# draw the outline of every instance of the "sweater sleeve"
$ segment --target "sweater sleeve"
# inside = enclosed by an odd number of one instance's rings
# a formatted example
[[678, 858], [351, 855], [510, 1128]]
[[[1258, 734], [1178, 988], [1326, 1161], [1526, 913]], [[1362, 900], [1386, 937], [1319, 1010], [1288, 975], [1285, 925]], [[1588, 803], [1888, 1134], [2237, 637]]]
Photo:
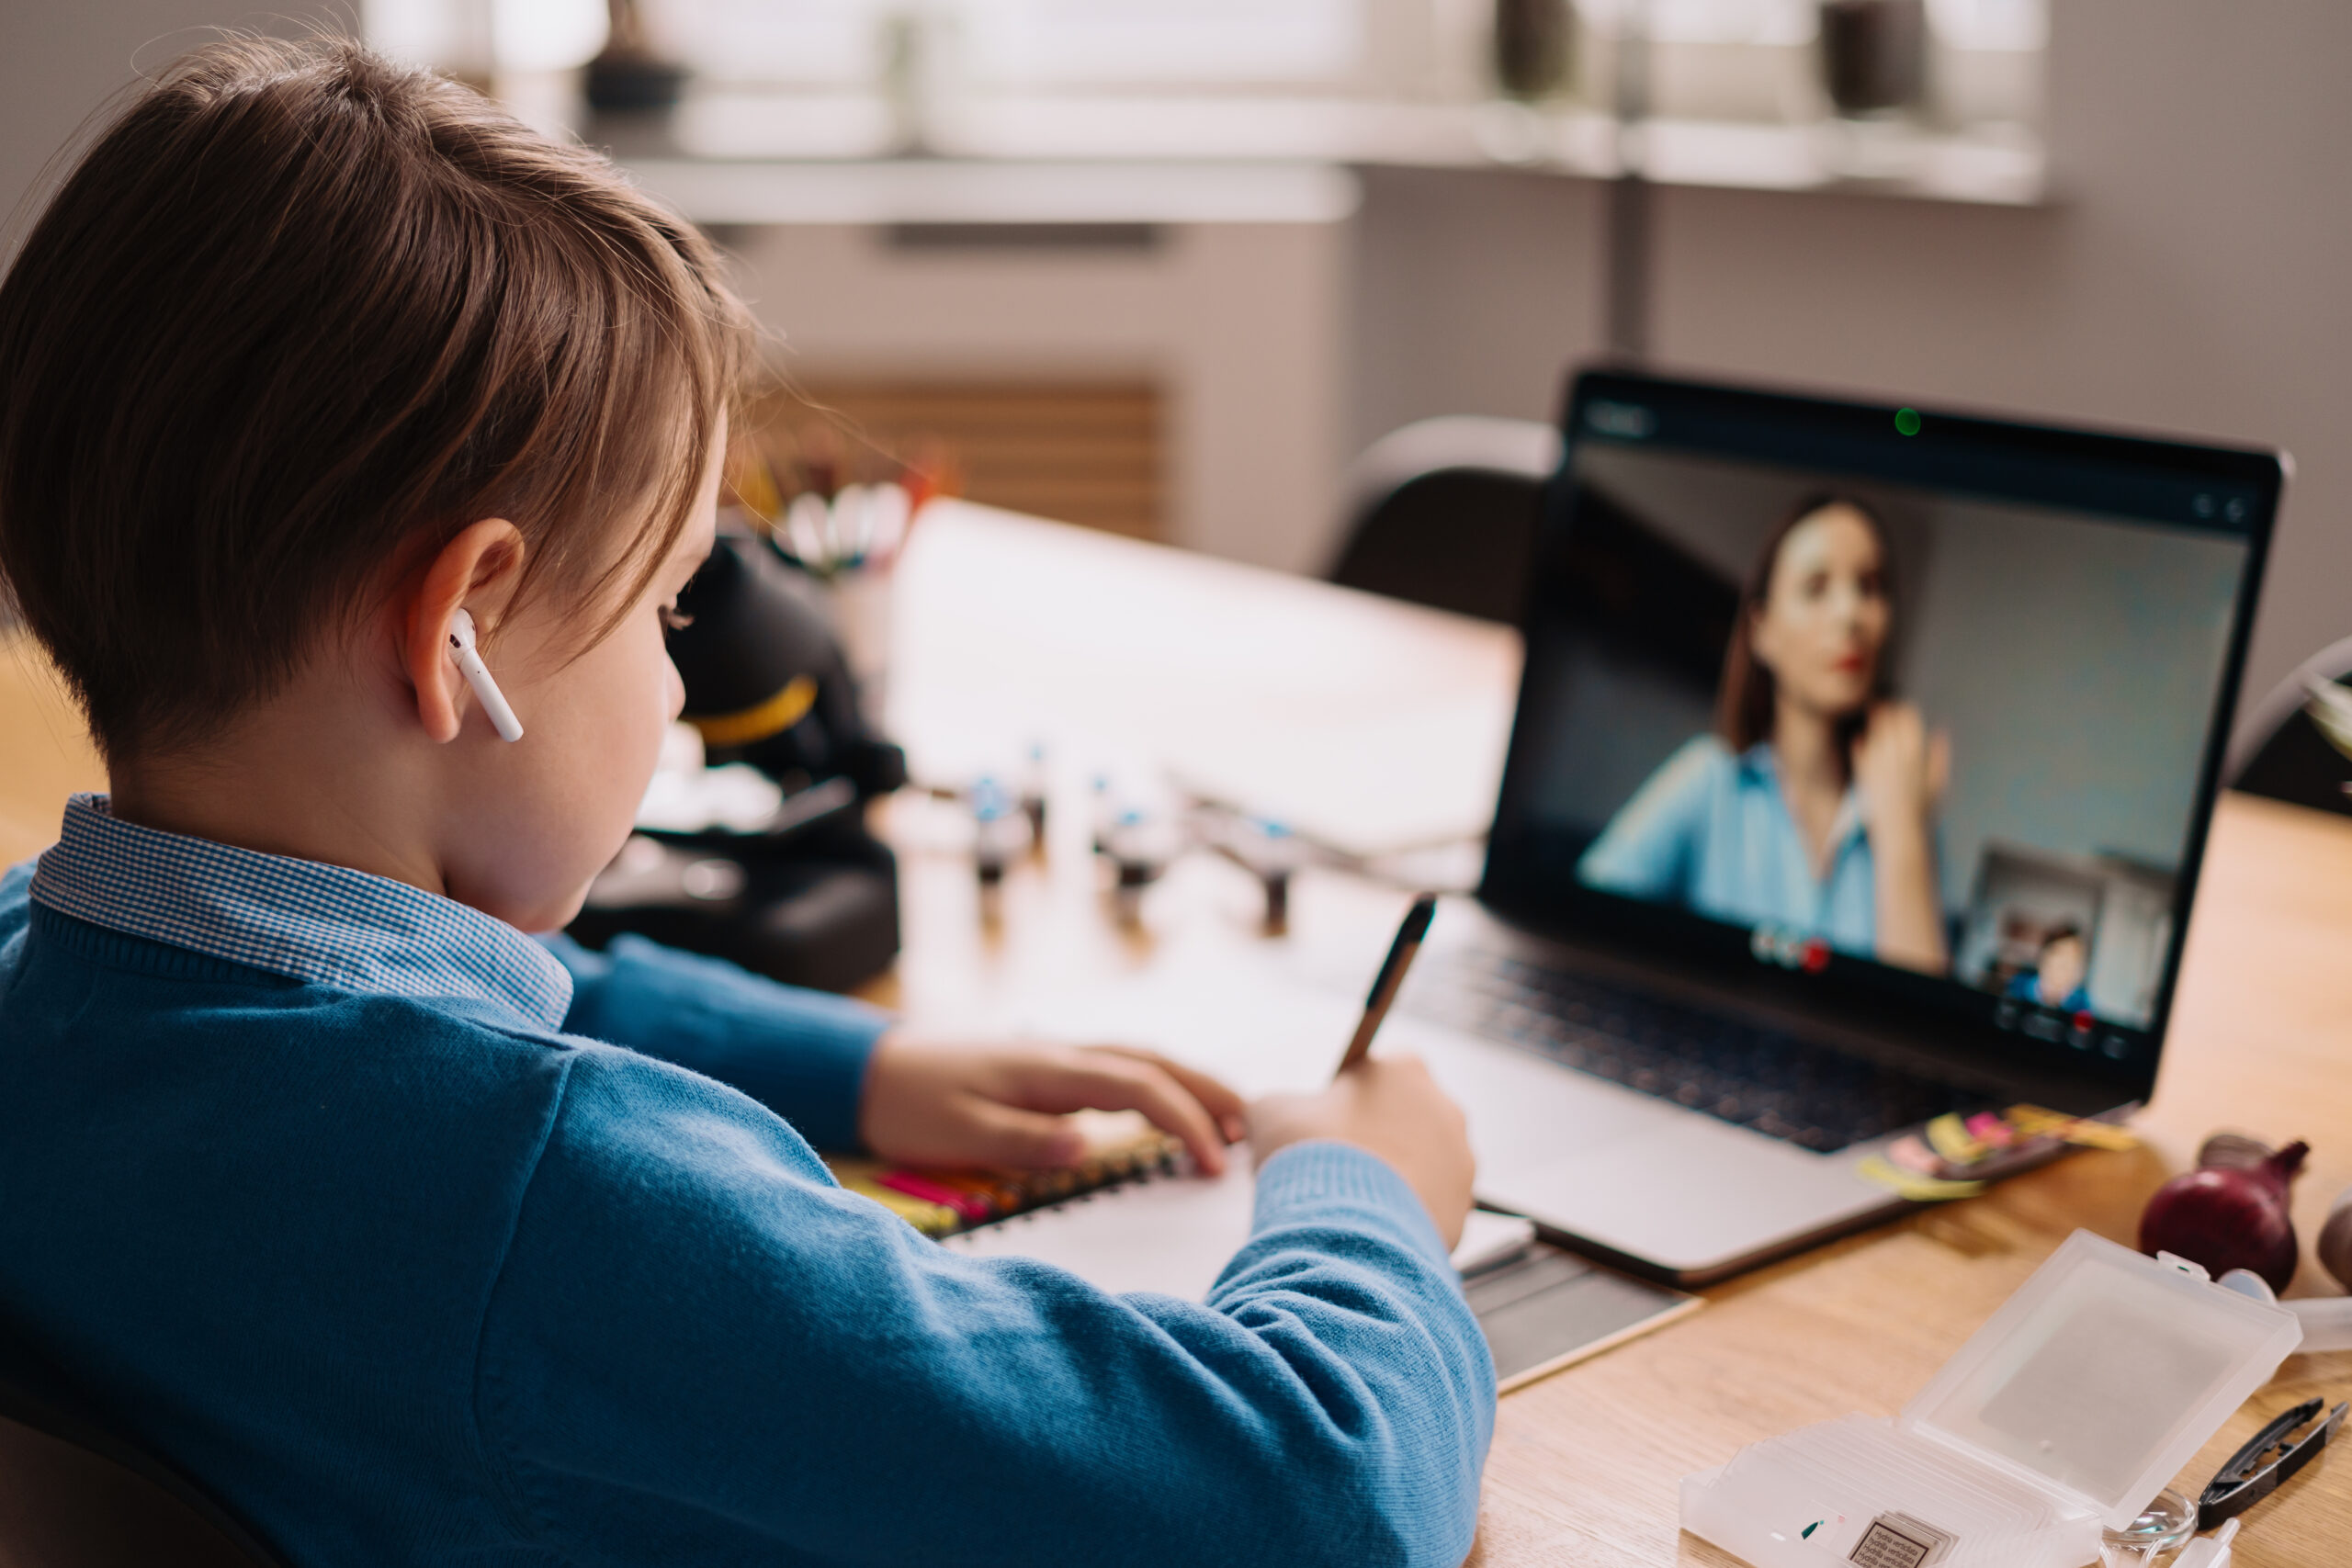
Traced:
[[38, 863], [37, 860], [28, 860], [0, 871], [0, 946], [5, 946], [26, 928], [29, 915], [29, 886]]
[[835, 1187], [791, 1134], [711, 1085], [583, 1055], [575, 1065], [484, 1322], [478, 1406], [486, 1449], [549, 1550], [583, 1563], [707, 1559], [744, 1562], [990, 1564], [1140, 1562], [1456, 1564], [1470, 1547], [1495, 1399], [1492, 1362], [1438, 1237], [1403, 1179], [1366, 1152], [1331, 1143], [1284, 1149], [1261, 1171], [1254, 1232], [1204, 1305], [1155, 1295], [1114, 1296], [1032, 1259], [977, 1259], [930, 1242], [876, 1205]]
[[540, 939], [572, 976], [574, 989], [565, 1032], [628, 1047], [729, 1085], [783, 1117], [818, 1147], [846, 1150], [857, 1147], [857, 1110], [871, 1049], [890, 1021], [887, 1013], [848, 998], [777, 984], [722, 960], [679, 952], [629, 934], [616, 938], [603, 953], [590, 952], [567, 936]]

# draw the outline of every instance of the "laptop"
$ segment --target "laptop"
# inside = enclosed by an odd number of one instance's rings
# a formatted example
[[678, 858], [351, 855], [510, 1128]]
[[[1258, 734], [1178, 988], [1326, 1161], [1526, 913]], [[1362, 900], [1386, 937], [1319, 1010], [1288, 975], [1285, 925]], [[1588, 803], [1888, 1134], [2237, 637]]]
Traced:
[[1938, 1114], [2029, 1103], [2079, 1116], [2128, 1113], [2155, 1083], [2233, 704], [2287, 463], [2282, 455], [1611, 373], [1584, 373], [1568, 390], [1564, 461], [1547, 490], [1524, 614], [1525, 670], [1481, 884], [1443, 908], [1386, 1032], [1419, 1050], [1469, 1113], [1481, 1199], [1605, 1261], [1680, 1284], [1707, 1283], [1904, 1209], [1856, 1165]]

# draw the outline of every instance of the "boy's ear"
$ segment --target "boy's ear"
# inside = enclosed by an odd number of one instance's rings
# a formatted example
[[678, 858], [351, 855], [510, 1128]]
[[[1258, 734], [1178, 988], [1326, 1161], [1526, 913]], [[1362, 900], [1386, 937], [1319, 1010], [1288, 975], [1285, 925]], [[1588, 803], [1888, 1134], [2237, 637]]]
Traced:
[[401, 652], [403, 671], [414, 694], [419, 721], [429, 739], [443, 744], [457, 739], [472, 694], [450, 654], [451, 624], [458, 608], [469, 612], [485, 649], [514, 596], [521, 573], [526, 547], [519, 529], [504, 519], [487, 519], [469, 525], [443, 547], [414, 581], [405, 615], [406, 638]]

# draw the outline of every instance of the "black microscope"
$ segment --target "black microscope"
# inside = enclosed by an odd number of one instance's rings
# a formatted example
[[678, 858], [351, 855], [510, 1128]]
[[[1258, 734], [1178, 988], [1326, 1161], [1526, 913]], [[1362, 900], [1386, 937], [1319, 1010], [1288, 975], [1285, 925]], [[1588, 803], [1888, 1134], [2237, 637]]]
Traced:
[[[685, 624], [670, 636], [670, 651], [686, 687], [684, 720], [700, 733], [707, 767], [732, 774], [714, 782], [752, 784], [752, 807], [698, 821], [691, 815], [655, 827], [650, 810], [620, 854], [596, 880], [570, 933], [597, 949], [623, 932], [721, 957], [786, 983], [845, 991], [887, 968], [900, 946], [896, 859], [865, 825], [867, 802], [907, 783], [905, 753], [869, 726], [816, 581], [758, 533], [724, 527], [708, 560], [678, 601]], [[688, 791], [707, 781], [691, 770], [665, 782]], [[740, 762], [773, 783], [770, 790], [728, 768]]]

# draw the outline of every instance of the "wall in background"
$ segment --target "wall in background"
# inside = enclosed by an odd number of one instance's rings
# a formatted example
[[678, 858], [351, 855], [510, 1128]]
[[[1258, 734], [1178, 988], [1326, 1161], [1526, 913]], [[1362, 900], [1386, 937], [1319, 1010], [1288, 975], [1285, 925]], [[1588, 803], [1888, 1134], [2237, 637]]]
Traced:
[[320, 0], [281, 0], [266, 7], [220, 0], [95, 0], [91, 3], [50, 4], [36, 0], [11, 0], [5, 23], [5, 47], [0, 47], [0, 261], [12, 254], [22, 228], [28, 224], [46, 188], [40, 182], [55, 153], [110, 95], [132, 81], [136, 68], [153, 68], [225, 25], [262, 32], [295, 32], [311, 18], [341, 18], [348, 28], [351, 7]]
[[[1679, 190], [1659, 192], [1655, 336], [1672, 367], [2285, 444], [2300, 463], [2253, 649], [2248, 685], [2259, 691], [2352, 623], [2352, 459], [2337, 439], [2352, 411], [2352, 190], [2340, 149], [2352, 143], [2352, 7], [2298, 0], [2054, 0], [2051, 50], [2051, 138], [2061, 188], [2052, 206], [2030, 212], [1859, 197]], [[877, 265], [878, 238], [852, 229], [774, 231], [744, 243], [766, 316], [791, 333], [804, 372], [864, 376], [980, 371], [1151, 377], [1168, 394], [1170, 536], [1220, 553], [1295, 570], [1319, 570], [1336, 545], [1336, 464], [1387, 428], [1425, 414], [1478, 412], [1548, 420], [1564, 367], [1599, 348], [1598, 187], [1510, 174], [1374, 171], [1352, 224], [1183, 230], [1148, 261], [997, 258]], [[235, 18], [214, 0], [107, 0], [105, 5], [16, 6], [0, 61], [0, 203], [12, 208], [62, 138], [141, 60], [168, 58], [176, 32]], [[280, 0], [279, 17], [328, 9]]]
[[[1345, 227], [1330, 223], [1167, 228], [1154, 245], [1133, 251], [898, 249], [883, 230], [820, 225], [727, 233], [763, 321], [785, 339], [784, 364], [812, 382], [927, 379], [1148, 382], [1159, 390], [1167, 461], [1159, 529], [1170, 541], [1285, 570], [1320, 570], [1344, 454], [1342, 308], [1349, 255]], [[350, 6], [292, 0], [248, 16], [236, 0], [108, 0], [89, 6], [17, 6], [0, 57], [0, 211], [27, 205], [0, 243], [2, 258], [37, 207], [42, 167], [104, 97], [133, 79], [134, 62], [152, 68], [224, 24], [294, 31], [310, 17], [350, 18]]]
[[2196, 796], [2199, 763], [2242, 574], [2243, 541], [2178, 530], [2154, 530], [2018, 507], [1949, 502], [1936, 509], [1932, 530], [1939, 542], [1918, 589], [1900, 691], [1951, 737], [1953, 772], [1940, 817], [1947, 905], [1967, 898], [1988, 840], [2063, 854], [2124, 856], [2169, 873], [2177, 869]]
[[1367, 170], [1354, 228], [1349, 348], [1348, 446], [1352, 452], [1411, 420], [1442, 414], [1476, 413], [1550, 420], [1556, 414], [1566, 366], [1600, 351], [1604, 294], [1597, 267], [1605, 188], [1596, 183], [1501, 171]]
[[1346, 422], [1340, 377], [1348, 231], [1342, 224], [1270, 223], [1166, 226], [1150, 244], [1114, 249], [899, 246], [882, 228], [817, 225], [737, 230], [721, 236], [741, 264], [741, 284], [764, 325], [782, 336], [779, 363], [805, 380], [1142, 378], [1159, 388], [1167, 462], [1160, 536], [1169, 541], [1283, 570], [1319, 571], [1337, 498]]
[[[2042, 210], [1975, 209], [1897, 200], [1678, 189], [1659, 192], [1655, 337], [1661, 363], [1681, 370], [1962, 403], [2287, 446], [2299, 461], [2249, 661], [2247, 689], [2257, 695], [2311, 651], [2352, 629], [2352, 457], [2341, 433], [2352, 420], [2352, 180], [2340, 152], [2352, 144], [2352, 7], [2295, 0], [2054, 0], [2050, 99], [2059, 192]], [[1557, 382], [1537, 373], [1599, 350], [1597, 206], [1590, 188], [1492, 175], [1444, 186], [1417, 175], [1373, 179], [1360, 225], [1368, 243], [1351, 336], [1364, 367], [1351, 435], [1358, 446], [1406, 419], [1447, 412], [1551, 418]], [[1521, 247], [1544, 234], [1556, 243], [1549, 271]]]

